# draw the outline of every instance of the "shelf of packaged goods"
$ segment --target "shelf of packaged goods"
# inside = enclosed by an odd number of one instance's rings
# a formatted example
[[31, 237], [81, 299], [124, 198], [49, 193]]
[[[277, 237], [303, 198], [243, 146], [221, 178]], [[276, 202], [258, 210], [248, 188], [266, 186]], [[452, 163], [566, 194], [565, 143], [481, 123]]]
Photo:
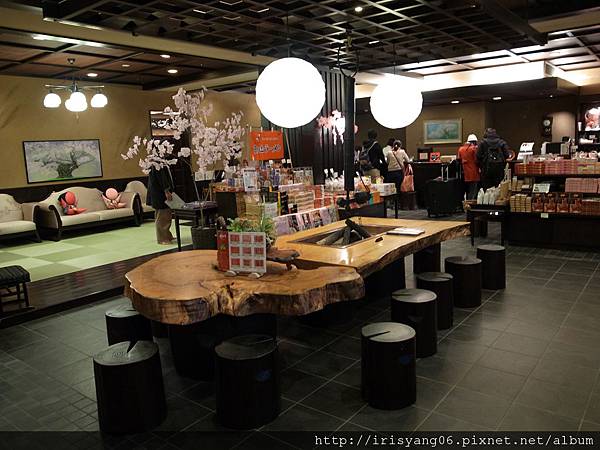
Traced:
[[511, 216], [512, 215], [537, 216], [541, 219], [547, 219], [542, 215], [548, 215], [548, 217], [556, 218], [557, 217], [579, 218], [583, 218], [600, 219], [600, 215], [594, 215], [579, 213], [570, 213], [548, 212], [522, 212], [510, 211]]
[[515, 174], [513, 175], [519, 178], [529, 178], [527, 177], [536, 178], [600, 178], [600, 174]]

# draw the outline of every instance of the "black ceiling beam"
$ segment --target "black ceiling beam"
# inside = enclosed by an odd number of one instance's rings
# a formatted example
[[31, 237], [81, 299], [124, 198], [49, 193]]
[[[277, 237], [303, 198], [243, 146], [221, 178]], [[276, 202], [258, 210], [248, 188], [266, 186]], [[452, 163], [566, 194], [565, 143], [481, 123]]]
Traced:
[[491, 16], [511, 29], [524, 35], [539, 45], [544, 45], [548, 42], [547, 33], [540, 33], [532, 27], [521, 17], [503, 6], [496, 0], [478, 0], [483, 10]]
[[108, 3], [109, 0], [42, 0], [42, 11], [44, 19], [69, 20], [74, 17], [88, 11]]

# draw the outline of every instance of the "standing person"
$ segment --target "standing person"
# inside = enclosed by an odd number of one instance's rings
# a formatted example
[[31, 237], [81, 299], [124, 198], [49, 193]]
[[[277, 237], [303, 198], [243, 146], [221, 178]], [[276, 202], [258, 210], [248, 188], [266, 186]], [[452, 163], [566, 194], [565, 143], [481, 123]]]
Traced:
[[147, 204], [155, 209], [155, 221], [157, 242], [162, 245], [170, 244], [174, 238], [170, 231], [172, 216], [172, 211], [165, 202], [173, 200], [173, 184], [169, 168], [165, 166], [159, 169], [153, 167], [150, 172], [148, 178], [148, 183]]
[[386, 174], [387, 168], [381, 145], [377, 142], [377, 132], [371, 128], [368, 132], [368, 140], [363, 143], [363, 146], [361, 151], [360, 160], [361, 167], [364, 175], [371, 177], [372, 181], [381, 176]]
[[483, 141], [479, 144], [477, 152], [477, 160], [481, 169], [481, 183], [484, 190], [498, 185], [504, 177], [504, 170], [506, 162], [511, 156], [507, 143], [499, 137], [495, 129], [489, 127], [485, 132]]
[[387, 143], [387, 144], [382, 150], [384, 157], [385, 161], [389, 164], [389, 159], [390, 153], [392, 150], [394, 143], [396, 140], [396, 138], [390, 138]]
[[457, 157], [461, 162], [463, 170], [463, 175], [465, 186], [466, 199], [471, 200], [476, 199], [480, 177], [480, 170], [477, 159], [478, 140], [475, 134], [470, 134], [467, 139], [467, 142], [458, 149]]
[[402, 141], [396, 140], [393, 144], [392, 149], [388, 156], [388, 169], [385, 181], [388, 183], [394, 183], [396, 187], [396, 191], [399, 195], [401, 191], [401, 187], [404, 176], [404, 171], [407, 164], [410, 160], [406, 152], [402, 147]]

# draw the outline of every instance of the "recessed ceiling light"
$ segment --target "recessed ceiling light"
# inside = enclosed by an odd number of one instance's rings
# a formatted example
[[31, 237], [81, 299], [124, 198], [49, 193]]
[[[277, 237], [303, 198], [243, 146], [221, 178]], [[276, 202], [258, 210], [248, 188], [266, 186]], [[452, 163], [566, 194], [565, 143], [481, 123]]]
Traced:
[[178, 73], [178, 69], [168, 69], [167, 72], [171, 74], [175, 74]]
[[130, 64], [122, 64], [122, 67], [127, 68], [131, 66]]
[[493, 97], [494, 102], [495, 101], [498, 101], [502, 99], [502, 97], [500, 96], [497, 96]]
[[555, 96], [552, 94], [550, 94], [549, 97], [552, 98]]
[[458, 104], [461, 102], [458, 100], [454, 100], [450, 102], [453, 104]]
[[204, 11], [197, 9], [193, 9], [193, 13], [194, 12], [202, 14], [208, 14], [208, 11]]
[[163, 58], [168, 59], [171, 57], [169, 54], [161, 54], [160, 56]]
[[362, 6], [358, 6], [354, 8], [354, 11], [358, 13], [362, 12], [363, 11], [363, 7]]
[[87, 73], [87, 76], [93, 78], [97, 77], [98, 75], [99, 74], [94, 72], [91, 72]]
[[33, 38], [35, 40], [39, 40], [41, 41], [46, 40], [46, 37], [42, 35], [34, 35]]
[[239, 15], [237, 16], [223, 16], [224, 19], [231, 21], [235, 21], [241, 18], [240, 17]]
[[251, 10], [252, 12], [257, 13], [263, 13], [269, 11], [270, 8], [268, 7], [264, 7], [266, 8], [263, 8], [259, 10]]
[[373, 41], [369, 41], [368, 44], [371, 45], [381, 42], [378, 40], [371, 40]]

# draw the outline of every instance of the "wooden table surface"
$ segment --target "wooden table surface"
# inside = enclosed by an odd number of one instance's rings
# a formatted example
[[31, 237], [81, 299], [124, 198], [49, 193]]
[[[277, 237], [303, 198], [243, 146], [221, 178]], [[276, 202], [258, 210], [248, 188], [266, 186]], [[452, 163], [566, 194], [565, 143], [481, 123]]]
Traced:
[[267, 274], [258, 279], [242, 275], [229, 277], [215, 268], [217, 259], [215, 250], [195, 250], [158, 256], [125, 274], [125, 295], [130, 298], [134, 307], [143, 315], [150, 319], [167, 324], [184, 325], [195, 323], [221, 313], [236, 316], [243, 316], [256, 313], [270, 313], [284, 315], [302, 315], [319, 310], [328, 304], [349, 300], [356, 300], [364, 297], [364, 282], [355, 269], [347, 267], [322, 267], [316, 270], [286, 269], [285, 265], [269, 262]]
[[414, 253], [422, 249], [441, 242], [463, 236], [469, 236], [469, 223], [454, 221], [421, 220], [392, 219], [364, 217], [354, 217], [353, 221], [361, 225], [407, 227], [424, 229], [425, 233], [418, 236], [404, 236], [382, 235], [382, 239], [376, 243], [376, 237], [372, 237], [344, 248], [326, 247], [313, 244], [293, 242], [300, 239], [325, 232], [338, 229], [344, 227], [344, 221], [339, 221], [317, 228], [279, 237], [276, 243], [277, 247], [297, 250], [301, 255], [295, 262], [299, 268], [308, 269], [325, 266], [346, 266], [355, 268], [363, 277], [370, 275], [398, 259]]

